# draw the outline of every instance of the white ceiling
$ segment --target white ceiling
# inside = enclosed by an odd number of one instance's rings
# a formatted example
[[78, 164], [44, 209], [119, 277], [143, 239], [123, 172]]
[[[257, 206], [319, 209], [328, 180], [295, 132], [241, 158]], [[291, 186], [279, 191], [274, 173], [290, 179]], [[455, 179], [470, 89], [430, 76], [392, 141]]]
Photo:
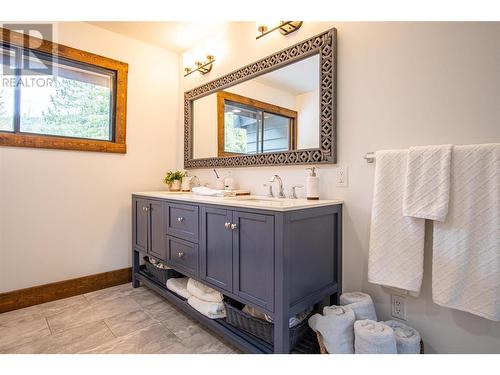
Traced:
[[147, 43], [179, 53], [189, 49], [205, 38], [208, 34], [223, 27], [225, 22], [89, 22], [89, 23], [107, 30], [121, 34], [138, 40]]
[[319, 88], [319, 55], [315, 55], [295, 63], [258, 77], [254, 78], [254, 80], [261, 83], [275, 88], [280, 90], [289, 92], [294, 95], [298, 95], [315, 90]]

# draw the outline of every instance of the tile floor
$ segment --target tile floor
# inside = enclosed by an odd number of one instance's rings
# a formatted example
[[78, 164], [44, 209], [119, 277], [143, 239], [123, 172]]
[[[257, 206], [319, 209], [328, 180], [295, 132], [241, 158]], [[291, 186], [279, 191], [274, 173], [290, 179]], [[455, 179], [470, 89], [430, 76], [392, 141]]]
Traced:
[[145, 287], [134, 289], [130, 283], [111, 288], [0, 314], [0, 353], [27, 353], [31, 354], [42, 353], [120, 353], [124, 354], [133, 353], [147, 354], [152, 353], [191, 354], [214, 353], [220, 354], [239, 353], [238, 350], [194, 321], [163, 298]]

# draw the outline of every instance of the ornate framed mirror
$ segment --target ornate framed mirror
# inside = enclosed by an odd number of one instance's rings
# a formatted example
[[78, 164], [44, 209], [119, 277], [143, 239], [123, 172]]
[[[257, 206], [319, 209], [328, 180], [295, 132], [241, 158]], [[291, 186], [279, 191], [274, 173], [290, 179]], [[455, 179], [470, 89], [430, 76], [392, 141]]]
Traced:
[[336, 163], [336, 29], [331, 29], [257, 61], [184, 93], [184, 168], [199, 168]]

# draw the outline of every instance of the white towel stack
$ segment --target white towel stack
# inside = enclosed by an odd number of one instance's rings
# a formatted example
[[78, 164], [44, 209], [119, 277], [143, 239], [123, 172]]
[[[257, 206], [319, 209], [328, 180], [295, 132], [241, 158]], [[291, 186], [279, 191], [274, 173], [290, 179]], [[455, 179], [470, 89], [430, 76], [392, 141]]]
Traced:
[[187, 289], [188, 279], [190, 278], [184, 277], [182, 278], [171, 278], [167, 280], [166, 284], [167, 288], [175, 293], [180, 296], [187, 299], [192, 295]]
[[217, 303], [215, 302], [209, 302], [202, 300], [195, 296], [188, 297], [188, 303], [195, 309], [202, 314], [212, 319], [224, 318], [226, 315], [225, 308], [222, 302]]
[[187, 282], [187, 290], [194, 296], [202, 300], [209, 302], [223, 302], [223, 295], [219, 292], [212, 288], [207, 286], [200, 282], [191, 278]]
[[309, 318], [308, 322], [310, 327], [316, 332], [321, 333], [326, 350], [331, 354], [354, 354], [354, 336], [353, 327], [355, 320], [355, 315], [352, 309], [347, 306], [330, 306], [323, 309], [323, 315], [316, 314]]
[[360, 292], [351, 292], [347, 293], [343, 293], [340, 297], [340, 303], [341, 305], [350, 307], [354, 312], [357, 320], [362, 320], [367, 319], [377, 321], [377, 317], [376, 313], [372, 299], [368, 294]]
[[397, 351], [398, 354], [420, 354], [420, 344], [421, 338], [419, 332], [413, 328], [407, 325], [397, 321], [390, 320], [383, 323], [393, 329], [396, 341]]
[[359, 320], [354, 323], [355, 344], [354, 342], [355, 350], [355, 354], [397, 354], [397, 350], [396, 339], [392, 328], [385, 324], [370, 320]]
[[224, 318], [226, 315], [225, 308], [223, 302], [223, 295], [219, 292], [193, 279], [189, 278], [187, 285], [187, 290], [191, 295], [188, 299], [188, 303], [195, 309], [206, 316], [212, 319]]

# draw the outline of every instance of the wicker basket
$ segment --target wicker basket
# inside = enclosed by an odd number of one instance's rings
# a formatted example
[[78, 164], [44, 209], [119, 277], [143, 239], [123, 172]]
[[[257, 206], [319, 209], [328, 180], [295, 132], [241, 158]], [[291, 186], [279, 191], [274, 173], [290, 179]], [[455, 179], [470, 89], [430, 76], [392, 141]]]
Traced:
[[147, 274], [154, 280], [160, 284], [165, 285], [168, 279], [173, 278], [183, 277], [183, 275], [173, 269], [162, 269], [157, 267], [149, 262], [149, 258], [145, 257], [144, 260], [145, 265]]
[[[274, 341], [274, 324], [261, 319], [256, 318], [242, 311], [244, 305], [232, 300], [225, 300], [224, 303], [226, 310], [226, 322], [231, 325], [246, 332], [251, 334], [272, 345]], [[309, 329], [308, 320], [306, 317], [300, 324], [290, 328], [290, 348], [292, 349], [307, 333]]]
[[[318, 332], [316, 332], [316, 334], [320, 350], [320, 354], [329, 354], [327, 351], [325, 346], [323, 342], [322, 335]], [[422, 340], [420, 342], [420, 354], [424, 354], [424, 344]]]

